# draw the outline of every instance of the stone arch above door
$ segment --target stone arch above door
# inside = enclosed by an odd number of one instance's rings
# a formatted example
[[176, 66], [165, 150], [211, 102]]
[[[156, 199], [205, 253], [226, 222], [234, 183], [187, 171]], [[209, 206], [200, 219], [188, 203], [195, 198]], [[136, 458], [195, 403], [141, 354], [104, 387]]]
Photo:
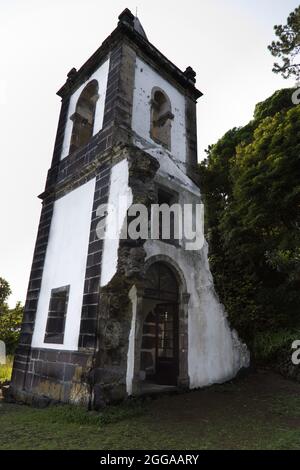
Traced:
[[188, 304], [189, 299], [190, 295], [187, 290], [187, 286], [185, 278], [183, 272], [176, 262], [170, 257], [162, 254], [152, 256], [147, 259], [145, 263], [144, 272], [146, 273], [150, 266], [156, 263], [160, 262], [165, 264], [171, 269], [173, 273], [176, 278], [179, 288], [179, 293], [180, 297], [179, 301], [185, 303], [183, 304]]

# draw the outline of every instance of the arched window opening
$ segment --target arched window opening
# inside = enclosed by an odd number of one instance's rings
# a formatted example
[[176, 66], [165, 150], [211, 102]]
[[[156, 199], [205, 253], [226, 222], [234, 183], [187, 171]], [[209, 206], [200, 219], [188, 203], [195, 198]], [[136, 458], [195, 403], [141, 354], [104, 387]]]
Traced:
[[166, 147], [167, 149], [171, 150], [171, 121], [174, 117], [171, 111], [171, 104], [169, 99], [166, 94], [162, 91], [156, 88], [152, 90], [151, 111], [151, 127], [150, 134], [152, 139]]
[[92, 80], [84, 89], [81, 94], [77, 102], [75, 113], [69, 118], [73, 121], [73, 126], [70, 144], [70, 154], [87, 143], [93, 135], [93, 131], [95, 115], [96, 104], [99, 96], [98, 93], [98, 83], [96, 80]]

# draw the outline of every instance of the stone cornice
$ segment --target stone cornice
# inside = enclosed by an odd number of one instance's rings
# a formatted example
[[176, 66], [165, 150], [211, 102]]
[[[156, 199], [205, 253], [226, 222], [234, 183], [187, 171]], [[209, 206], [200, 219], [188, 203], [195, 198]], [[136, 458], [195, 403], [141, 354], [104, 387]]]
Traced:
[[184, 73], [166, 57], [153, 45], [140, 34], [128, 23], [120, 21], [117, 27], [98, 49], [83, 65], [78, 71], [72, 68], [72, 73], [68, 73], [68, 78], [66, 82], [59, 90], [57, 94], [63, 98], [74, 92], [94, 71], [107, 57], [112, 49], [126, 39], [138, 48], [147, 57], [164, 70], [164, 74], [168, 75], [171, 79], [186, 89], [195, 100], [203, 95], [195, 86], [195, 74], [189, 66]]
[[65, 195], [65, 194], [83, 184], [90, 179], [98, 174], [100, 169], [105, 167], [109, 167], [117, 163], [125, 158], [129, 155], [136, 158], [137, 154], [141, 160], [156, 162], [156, 159], [134, 145], [122, 143], [114, 146], [109, 149], [99, 153], [91, 162], [81, 166], [81, 165], [67, 177], [60, 181], [54, 183], [37, 197], [43, 201], [50, 197], [57, 199]]

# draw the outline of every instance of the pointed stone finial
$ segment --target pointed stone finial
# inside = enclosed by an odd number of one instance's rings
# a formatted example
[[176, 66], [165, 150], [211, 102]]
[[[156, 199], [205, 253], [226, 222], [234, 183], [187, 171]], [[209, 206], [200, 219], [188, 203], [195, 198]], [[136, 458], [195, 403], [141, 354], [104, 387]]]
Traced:
[[69, 80], [71, 80], [76, 76], [77, 72], [76, 68], [73, 67], [67, 74], [68, 81]]
[[128, 8], [126, 8], [119, 16], [119, 24], [122, 23], [128, 25], [133, 28], [135, 32], [139, 33], [142, 36], [147, 40], [147, 37], [145, 32], [137, 16], [134, 16]]
[[119, 16], [118, 18], [120, 23], [127, 23], [131, 26], [133, 27], [134, 25], [134, 16], [128, 8], [126, 8]]
[[192, 67], [188, 66], [184, 72], [185, 76], [194, 83], [196, 82], [196, 73], [193, 69]]
[[144, 29], [142, 25], [137, 17], [135, 17], [134, 20], [134, 30], [137, 32], [147, 40], [148, 39]]

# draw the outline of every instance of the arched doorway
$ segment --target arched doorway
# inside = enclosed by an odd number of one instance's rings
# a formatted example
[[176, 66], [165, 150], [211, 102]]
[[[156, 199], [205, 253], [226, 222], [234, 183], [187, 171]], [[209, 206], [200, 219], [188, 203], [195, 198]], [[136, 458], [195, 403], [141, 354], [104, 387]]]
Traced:
[[140, 373], [141, 379], [145, 381], [162, 385], [178, 385], [179, 365], [179, 286], [176, 278], [169, 266], [162, 262], [156, 262], [149, 267], [146, 273], [143, 300], [143, 320], [140, 365]]

